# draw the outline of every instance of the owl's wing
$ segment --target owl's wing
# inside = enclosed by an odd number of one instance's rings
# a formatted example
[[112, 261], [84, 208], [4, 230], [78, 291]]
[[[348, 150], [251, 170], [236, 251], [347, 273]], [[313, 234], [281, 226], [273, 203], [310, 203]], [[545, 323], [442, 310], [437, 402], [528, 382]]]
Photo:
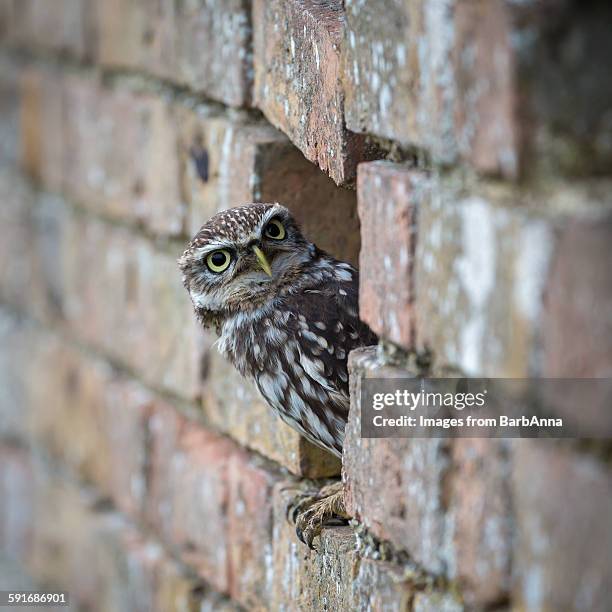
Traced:
[[285, 419], [313, 442], [341, 456], [345, 428], [349, 409], [349, 385], [347, 365], [348, 354], [352, 349], [374, 343], [378, 340], [366, 324], [360, 321], [358, 314], [358, 273], [346, 264], [339, 264], [338, 275], [283, 298], [279, 305], [286, 321], [286, 327], [289, 337], [277, 354], [289, 384], [282, 392], [283, 397], [278, 410]]
[[364, 322], [359, 319], [358, 308], [358, 272], [346, 264], [341, 264], [344, 273], [340, 279], [307, 289], [300, 293], [287, 297], [285, 306], [292, 316], [291, 324], [301, 351], [306, 373], [318, 383], [348, 399], [348, 381], [347, 360], [349, 352], [356, 348], [377, 343], [377, 337]]

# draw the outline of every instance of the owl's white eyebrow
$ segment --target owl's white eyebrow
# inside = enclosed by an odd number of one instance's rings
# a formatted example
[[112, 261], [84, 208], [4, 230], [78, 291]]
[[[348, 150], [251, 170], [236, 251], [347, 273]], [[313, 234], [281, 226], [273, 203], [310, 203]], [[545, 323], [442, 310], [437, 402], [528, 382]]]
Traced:
[[284, 211], [280, 208], [273, 206], [262, 218], [262, 220], [258, 227], [261, 229], [272, 219], [276, 217], [280, 217], [284, 222], [285, 218]]
[[202, 257], [216, 250], [227, 248], [228, 249], [232, 249], [235, 247], [235, 243], [228, 241], [218, 241], [214, 242], [211, 242], [202, 247], [199, 248], [196, 252], [197, 257]]

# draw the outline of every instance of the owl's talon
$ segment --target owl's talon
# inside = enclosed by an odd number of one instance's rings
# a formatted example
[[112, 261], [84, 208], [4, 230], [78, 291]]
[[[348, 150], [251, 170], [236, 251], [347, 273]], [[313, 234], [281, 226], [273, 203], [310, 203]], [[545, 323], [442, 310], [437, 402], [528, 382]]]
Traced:
[[314, 495], [301, 494], [289, 505], [287, 514], [291, 513], [292, 521], [296, 527], [296, 534], [299, 540], [305, 544], [312, 550], [314, 549], [313, 542], [315, 537], [319, 536], [324, 526], [341, 519], [348, 519], [344, 504], [342, 483], [338, 482], [324, 487]]
[[310, 490], [306, 491], [303, 491], [295, 495], [295, 497], [287, 504], [286, 511], [286, 519], [294, 524], [296, 523], [297, 517], [304, 507], [309, 505], [317, 498], [318, 490]]

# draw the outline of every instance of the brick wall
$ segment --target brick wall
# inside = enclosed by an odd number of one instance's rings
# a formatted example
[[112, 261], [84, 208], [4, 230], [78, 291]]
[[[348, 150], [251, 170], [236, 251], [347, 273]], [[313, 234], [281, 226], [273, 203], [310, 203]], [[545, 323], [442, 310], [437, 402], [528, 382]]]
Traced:
[[[609, 71], [611, 10], [606, 2], [559, 0], [284, 0], [0, 0], [0, 551], [36, 584], [67, 589], [80, 609], [121, 610], [506, 610], [610, 610], [612, 571], [612, 474], [609, 443], [511, 440], [367, 440], [359, 438], [359, 380], [368, 374], [411, 375], [410, 354], [426, 355], [432, 366], [480, 376], [612, 377], [612, 78]], [[382, 348], [357, 351], [351, 357], [352, 406], [341, 472], [353, 526], [325, 529], [315, 552], [300, 544], [285, 517], [286, 502], [310, 479], [340, 474], [340, 465], [271, 416], [260, 398], [211, 347], [215, 339], [197, 328], [175, 261], [191, 234], [216, 210], [250, 201], [283, 201], [319, 246], [361, 266], [361, 316], [382, 337]]]

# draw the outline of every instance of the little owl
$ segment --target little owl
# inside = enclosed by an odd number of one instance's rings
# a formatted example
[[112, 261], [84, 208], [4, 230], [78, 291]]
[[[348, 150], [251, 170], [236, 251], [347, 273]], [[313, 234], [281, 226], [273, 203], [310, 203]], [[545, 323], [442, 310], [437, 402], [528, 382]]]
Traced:
[[[205, 224], [193, 239], [179, 261], [185, 286], [189, 292], [198, 319], [206, 327], [214, 327], [219, 335], [218, 349], [244, 376], [254, 381], [263, 397], [280, 418], [314, 444], [341, 458], [349, 407], [347, 356], [352, 349], [376, 343], [376, 336], [358, 317], [358, 272], [349, 264], [338, 261], [306, 239], [288, 210], [279, 204], [249, 204], [218, 213]], [[332, 514], [343, 515], [342, 492], [336, 485], [325, 489], [304, 513], [296, 512], [298, 535], [310, 545], [322, 522]]]

